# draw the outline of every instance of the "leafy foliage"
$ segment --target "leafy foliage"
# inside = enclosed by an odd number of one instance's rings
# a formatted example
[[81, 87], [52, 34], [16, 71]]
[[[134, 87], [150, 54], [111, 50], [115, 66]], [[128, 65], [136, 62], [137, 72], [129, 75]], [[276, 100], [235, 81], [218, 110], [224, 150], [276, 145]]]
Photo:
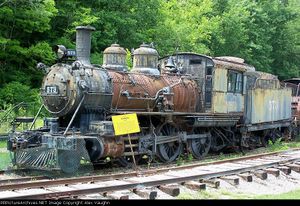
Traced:
[[53, 63], [54, 57], [51, 53], [51, 47], [44, 41], [46, 37], [45, 33], [51, 28], [50, 21], [57, 11], [53, 0], [6, 0], [4, 1], [0, 1], [0, 69], [1, 76], [0, 81], [0, 86], [2, 86], [6, 83], [13, 81], [18, 81], [34, 87], [39, 87], [42, 73], [34, 69], [37, 61], [44, 61], [47, 63]]
[[38, 100], [38, 90], [36, 89], [31, 89], [29, 86], [21, 84], [20, 82], [11, 82], [7, 84], [2, 88], [0, 90], [0, 103], [1, 105], [8, 104], [13, 104], [23, 102], [37, 102]]
[[[143, 42], [153, 42], [161, 56], [179, 51], [190, 51], [215, 56], [235, 56], [244, 58], [246, 62], [255, 66], [259, 70], [273, 73], [283, 79], [300, 76], [300, 0], [280, 0], [268, 1], [244, 0], [105, 0], [0, 0], [0, 85], [1, 91], [5, 91], [3, 87], [8, 88], [10, 82], [18, 82], [30, 88], [39, 88], [43, 74], [34, 67], [39, 61], [49, 65], [55, 63], [55, 56], [51, 49], [51, 45], [62, 44], [69, 48], [75, 48], [75, 27], [79, 25], [91, 25], [96, 28], [92, 40], [92, 51], [91, 62], [102, 65], [102, 51], [108, 46], [115, 42], [126, 48], [128, 53], [127, 64], [131, 66], [130, 57], [130, 50], [137, 47]], [[7, 93], [1, 101], [0, 107], [3, 107], [4, 101], [12, 102]]]

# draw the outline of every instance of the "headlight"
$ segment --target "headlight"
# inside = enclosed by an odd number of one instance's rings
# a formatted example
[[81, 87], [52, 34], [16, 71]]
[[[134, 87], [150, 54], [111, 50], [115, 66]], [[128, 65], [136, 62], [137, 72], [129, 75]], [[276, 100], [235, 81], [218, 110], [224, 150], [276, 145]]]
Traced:
[[53, 50], [56, 54], [58, 59], [62, 59], [66, 55], [67, 51], [66, 47], [62, 45], [55, 45], [54, 47], [53, 45]]

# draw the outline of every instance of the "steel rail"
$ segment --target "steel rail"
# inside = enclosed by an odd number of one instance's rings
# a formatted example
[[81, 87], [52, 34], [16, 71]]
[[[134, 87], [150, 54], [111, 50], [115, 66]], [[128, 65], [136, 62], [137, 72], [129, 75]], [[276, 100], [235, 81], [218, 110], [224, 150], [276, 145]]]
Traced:
[[24, 177], [9, 179], [4, 179], [0, 180], [0, 185], [5, 184], [18, 183], [31, 181], [40, 180], [50, 179], [49, 177], [43, 176], [33, 176], [31, 177]]

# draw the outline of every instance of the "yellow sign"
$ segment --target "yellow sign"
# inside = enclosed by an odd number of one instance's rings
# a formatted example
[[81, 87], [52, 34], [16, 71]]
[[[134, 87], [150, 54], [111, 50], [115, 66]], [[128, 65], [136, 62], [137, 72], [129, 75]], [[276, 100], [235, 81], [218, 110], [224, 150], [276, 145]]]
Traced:
[[134, 114], [129, 114], [112, 116], [112, 120], [115, 133], [115, 135], [122, 135], [127, 134], [136, 133], [140, 132], [140, 129], [136, 113], [132, 113]]

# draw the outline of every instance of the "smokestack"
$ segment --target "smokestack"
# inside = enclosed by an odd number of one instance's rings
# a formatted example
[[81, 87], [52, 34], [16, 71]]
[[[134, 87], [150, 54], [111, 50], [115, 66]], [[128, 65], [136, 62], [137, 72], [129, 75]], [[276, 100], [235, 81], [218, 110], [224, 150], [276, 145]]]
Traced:
[[91, 65], [90, 60], [91, 41], [91, 32], [96, 30], [94, 29], [96, 28], [89, 26], [80, 26], [76, 27], [76, 50], [77, 60], [78, 60], [84, 65]]

